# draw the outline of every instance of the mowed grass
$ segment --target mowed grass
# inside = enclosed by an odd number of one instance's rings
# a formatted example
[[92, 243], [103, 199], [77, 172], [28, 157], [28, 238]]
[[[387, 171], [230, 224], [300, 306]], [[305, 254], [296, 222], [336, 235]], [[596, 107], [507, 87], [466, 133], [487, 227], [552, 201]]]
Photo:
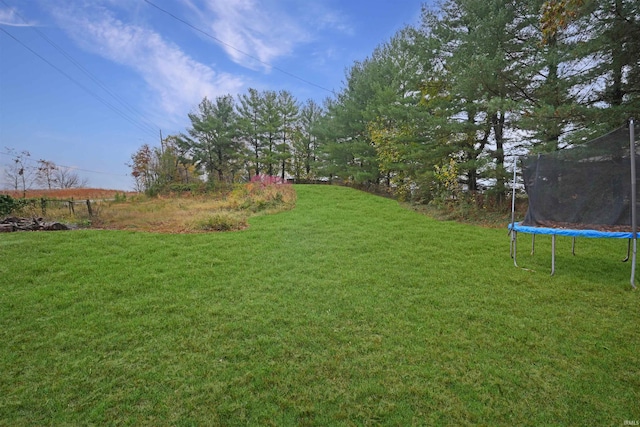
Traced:
[[530, 270], [517, 269], [510, 258], [507, 231], [433, 220], [399, 206], [396, 202], [342, 187], [299, 185], [296, 209], [278, 214], [251, 218], [249, 228], [240, 232], [184, 235], [92, 230], [44, 233], [6, 233], [0, 239], [0, 425], [374, 425], [619, 425], [640, 419], [640, 296], [628, 286], [630, 266], [619, 261], [626, 254], [626, 242], [615, 240], [579, 240], [575, 257], [571, 255], [569, 239], [558, 239], [556, 277], [549, 277], [550, 241], [539, 237], [534, 258], [528, 255], [528, 238], [520, 237], [519, 263]]

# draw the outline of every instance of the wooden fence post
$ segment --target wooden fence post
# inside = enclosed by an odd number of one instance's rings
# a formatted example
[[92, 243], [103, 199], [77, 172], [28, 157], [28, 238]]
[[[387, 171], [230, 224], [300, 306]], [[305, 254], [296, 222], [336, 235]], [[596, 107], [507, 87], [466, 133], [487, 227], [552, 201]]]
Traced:
[[89, 217], [92, 217], [93, 215], [91, 205], [91, 203], [89, 199], [87, 199], [86, 202], [88, 210]]

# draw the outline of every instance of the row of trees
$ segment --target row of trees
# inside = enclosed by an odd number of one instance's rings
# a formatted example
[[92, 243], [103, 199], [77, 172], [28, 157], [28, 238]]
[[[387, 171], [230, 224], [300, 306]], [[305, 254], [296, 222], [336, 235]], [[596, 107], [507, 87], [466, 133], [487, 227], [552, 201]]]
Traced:
[[[529, 152], [546, 152], [577, 144], [623, 124], [629, 117], [640, 114], [640, 2], [627, 0], [447, 0], [436, 10], [424, 8], [420, 24], [401, 29], [390, 41], [379, 46], [370, 57], [348, 68], [343, 88], [321, 107], [309, 100], [302, 107], [290, 93], [250, 90], [236, 99], [228, 95], [212, 101], [205, 98], [194, 113], [189, 115], [192, 126], [185, 134], [170, 137], [166, 147], [156, 150], [154, 163], [160, 165], [168, 150], [175, 159], [173, 175], [187, 181], [202, 173], [209, 181], [227, 182], [261, 173], [299, 178], [333, 178], [364, 185], [382, 186], [400, 197], [412, 197], [427, 201], [486, 191], [500, 202], [506, 193], [508, 157]], [[138, 167], [134, 154], [133, 171], [147, 188], [163, 175]], [[177, 174], [178, 166], [190, 173]]]
[[365, 60], [354, 64], [348, 72], [346, 86], [327, 108], [327, 153], [335, 174], [358, 181], [382, 182], [401, 195], [411, 192], [427, 201], [439, 197], [452, 173], [460, 177], [460, 188], [470, 193], [486, 189], [498, 200], [504, 198], [508, 155], [557, 150], [620, 126], [630, 117], [640, 112], [640, 3], [632, 0], [519, 0], [449, 0], [437, 10], [424, 9], [420, 26], [404, 29]]
[[163, 138], [160, 147], [150, 147], [147, 143], [132, 155], [130, 165], [137, 189], [141, 191], [155, 192], [198, 185], [204, 179], [211, 185], [231, 183], [240, 180], [249, 180], [252, 175], [278, 175], [284, 180], [290, 175], [299, 180], [314, 178], [318, 149], [318, 143], [316, 127], [322, 115], [321, 107], [310, 99], [303, 106], [287, 91], [258, 91], [250, 88], [247, 93], [239, 96], [237, 100], [229, 95], [210, 100], [205, 97], [194, 112], [188, 114], [192, 126], [184, 133]]
[[5, 148], [11, 160], [9, 164], [4, 168], [4, 177], [5, 185], [13, 191], [22, 191], [24, 195], [26, 191], [36, 186], [39, 188], [54, 189], [79, 188], [87, 186], [88, 181], [82, 178], [71, 168], [58, 165], [51, 161], [42, 159], [35, 161], [31, 158], [30, 152], [25, 150], [21, 151], [17, 151], [11, 148]]

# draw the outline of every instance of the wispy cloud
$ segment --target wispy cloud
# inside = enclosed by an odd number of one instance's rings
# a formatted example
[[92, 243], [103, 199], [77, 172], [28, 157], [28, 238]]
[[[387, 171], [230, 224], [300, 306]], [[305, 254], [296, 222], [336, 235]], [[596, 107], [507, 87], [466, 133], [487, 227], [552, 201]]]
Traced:
[[292, 53], [296, 44], [304, 42], [310, 38], [309, 33], [285, 13], [273, 7], [269, 8], [264, 3], [253, 0], [232, 0], [230, 1], [208, 1], [208, 10], [213, 13], [214, 18], [210, 25], [210, 29], [216, 37], [228, 44], [224, 48], [233, 61], [239, 64], [253, 68], [259, 66], [269, 69], [268, 65], [278, 58]]
[[0, 8], [0, 25], [12, 26], [17, 27], [24, 27], [33, 26], [36, 24], [29, 21], [25, 21], [17, 11], [13, 8]]
[[225, 73], [217, 72], [212, 68], [193, 59], [174, 43], [166, 40], [158, 33], [141, 25], [129, 23], [116, 18], [111, 11], [103, 9], [98, 10], [83, 8], [71, 10], [56, 10], [55, 15], [76, 42], [84, 48], [117, 63], [124, 65], [134, 70], [143, 78], [147, 85], [158, 98], [163, 111], [172, 115], [183, 115], [206, 95], [211, 98], [228, 93], [236, 93], [245, 85], [240, 77]]
[[349, 21], [345, 14], [333, 9], [329, 9], [321, 3], [308, 2], [310, 3], [306, 6], [306, 13], [305, 15], [307, 20], [306, 24], [321, 30], [342, 33], [351, 36], [355, 34], [353, 26]]
[[336, 12], [325, 8], [319, 4], [311, 2], [302, 3], [298, 1], [228, 0], [224, 1], [212, 0], [183, 0], [183, 4], [188, 7], [197, 15], [201, 25], [205, 25], [210, 33], [224, 43], [222, 47], [233, 61], [243, 66], [254, 69], [262, 68], [266, 70], [279, 58], [296, 54], [296, 49], [317, 39], [322, 31], [336, 31], [348, 34], [351, 30], [346, 21]]

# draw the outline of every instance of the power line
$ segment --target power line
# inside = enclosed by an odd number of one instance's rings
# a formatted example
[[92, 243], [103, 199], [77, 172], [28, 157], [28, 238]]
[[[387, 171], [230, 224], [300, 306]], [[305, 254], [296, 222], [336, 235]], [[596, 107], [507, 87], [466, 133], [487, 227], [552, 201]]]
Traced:
[[[33, 25], [29, 25], [29, 27], [54, 48], [95, 83], [106, 92], [115, 100], [132, 113], [140, 118], [140, 123], [148, 128], [151, 132], [155, 133], [160, 127], [147, 118], [145, 115], [134, 107], [112, 90], [71, 55], [60, 46], [54, 42], [41, 31]], [[15, 10], [12, 12], [19, 17], [25, 24], [29, 24], [28, 20]], [[5, 0], [0, 0], [6, 7], [10, 7]]]
[[149, 0], [142, 0], [146, 3], [196, 31], [215, 41], [219, 44], [227, 47], [255, 61], [291, 77], [310, 85], [335, 95], [334, 91], [312, 82], [304, 78], [278, 67], [272, 65], [222, 40], [199, 28], [189, 22], [162, 8]]
[[133, 119], [99, 95], [92, 91], [73, 77], [35, 51], [5, 29], [0, 26], [0, 31], [4, 32], [4, 33], [41, 60], [46, 63], [82, 89], [102, 103], [121, 117], [128, 121], [141, 130], [150, 134], [155, 138], [155, 129], [153, 132], [147, 127], [145, 127], [137, 121]]
[[[128, 176], [128, 174], [117, 174], [108, 172], [85, 169], [73, 166], [69, 166], [58, 164], [53, 162], [56, 167], [66, 168], [66, 169], [98, 174], [122, 177], [123, 176]], [[40, 161], [29, 157], [21, 159], [24, 161], [37, 164]], [[0, 152], [0, 155], [14, 156], [16, 153], [6, 152]], [[5, 163], [4, 166], [11, 166]]]
[[57, 50], [89, 78], [112, 97], [115, 100], [132, 113], [142, 119], [138, 122], [148, 128], [151, 132], [156, 133], [160, 127], [147, 118], [138, 110], [116, 93], [106, 86], [106, 85], [63, 49], [51, 40], [35, 27], [30, 27], [35, 31], [46, 41]]

